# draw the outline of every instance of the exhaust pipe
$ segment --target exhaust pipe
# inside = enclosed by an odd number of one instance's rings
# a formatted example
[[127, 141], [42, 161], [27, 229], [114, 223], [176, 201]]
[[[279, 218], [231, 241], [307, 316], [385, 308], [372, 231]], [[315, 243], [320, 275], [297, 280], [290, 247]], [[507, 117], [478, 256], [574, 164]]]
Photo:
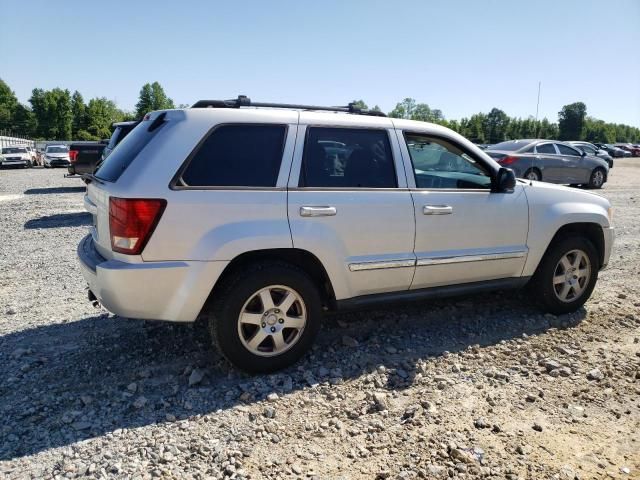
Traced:
[[97, 298], [94, 293], [90, 290], [88, 290], [88, 298], [89, 300], [92, 304], [94, 308], [99, 308], [100, 304]]

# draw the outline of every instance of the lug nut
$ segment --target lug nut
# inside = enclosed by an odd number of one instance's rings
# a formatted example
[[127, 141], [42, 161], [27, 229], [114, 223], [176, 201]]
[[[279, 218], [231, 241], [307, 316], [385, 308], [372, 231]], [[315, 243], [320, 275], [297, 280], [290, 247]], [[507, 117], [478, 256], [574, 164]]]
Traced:
[[274, 312], [276, 313], [280, 313], [280, 310], [279, 309], [275, 309]]
[[279, 321], [279, 323], [282, 323], [280, 324], [284, 323], [284, 319], [282, 318], [280, 318]]
[[276, 329], [276, 328], [272, 326], [271, 328], [271, 332], [274, 333], [275, 333]]
[[266, 323], [263, 322], [261, 325], [263, 329], [264, 328], [266, 327]]

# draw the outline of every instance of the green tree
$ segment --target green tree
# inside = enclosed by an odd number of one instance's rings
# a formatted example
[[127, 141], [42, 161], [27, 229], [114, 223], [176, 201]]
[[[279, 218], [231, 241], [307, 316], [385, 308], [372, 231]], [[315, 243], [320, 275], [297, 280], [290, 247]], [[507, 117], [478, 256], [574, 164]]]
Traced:
[[584, 137], [584, 133], [585, 121], [587, 109], [585, 104], [581, 102], [577, 102], [567, 105], [565, 105], [559, 113], [559, 140], [582, 140]]
[[86, 130], [87, 126], [86, 106], [83, 97], [78, 91], [74, 91], [72, 98], [72, 113], [73, 117], [72, 126], [72, 134], [73, 138], [76, 138], [79, 131]]
[[398, 103], [394, 109], [389, 113], [389, 117], [407, 119], [411, 119], [414, 113], [416, 107], [416, 103], [415, 99], [411, 98], [405, 98], [402, 102]]
[[0, 79], [0, 130], [13, 130], [13, 126], [12, 122], [14, 113], [18, 105], [18, 100], [14, 93], [10, 88], [7, 83]]
[[37, 123], [35, 116], [32, 111], [23, 105], [19, 103], [18, 104], [14, 111], [12, 121], [12, 132], [24, 136], [31, 137], [35, 136]]
[[86, 131], [81, 131], [83, 136], [87, 137], [87, 132], [92, 138], [90, 139], [97, 140], [110, 137], [112, 123], [123, 120], [123, 112], [118, 109], [114, 102], [104, 97], [91, 99], [86, 107], [87, 125]]
[[368, 110], [368, 106], [367, 105], [362, 99], [358, 100], [355, 100], [355, 98], [352, 102], [354, 106], [354, 107], [358, 108], [362, 110]]
[[137, 118], [141, 118], [147, 113], [151, 111], [175, 108], [174, 107], [174, 102], [165, 93], [161, 85], [156, 81], [151, 84], [147, 83], [141, 89], [139, 95], [139, 100], [136, 106], [136, 114]]
[[503, 142], [506, 138], [506, 132], [509, 122], [509, 118], [504, 111], [494, 107], [485, 118], [485, 140], [492, 144]]

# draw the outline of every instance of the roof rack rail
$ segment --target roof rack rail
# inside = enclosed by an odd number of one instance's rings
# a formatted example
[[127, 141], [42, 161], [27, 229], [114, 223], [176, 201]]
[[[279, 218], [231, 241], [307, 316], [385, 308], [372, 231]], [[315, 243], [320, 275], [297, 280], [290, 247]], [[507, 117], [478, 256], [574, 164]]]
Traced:
[[334, 107], [277, 103], [252, 102], [250, 98], [240, 94], [237, 99], [221, 100], [201, 100], [193, 104], [191, 108], [229, 108], [252, 107], [275, 108], [327, 111], [351, 113], [353, 114], [386, 117], [383, 112], [375, 110], [362, 109], [353, 102], [345, 106], [338, 106]]

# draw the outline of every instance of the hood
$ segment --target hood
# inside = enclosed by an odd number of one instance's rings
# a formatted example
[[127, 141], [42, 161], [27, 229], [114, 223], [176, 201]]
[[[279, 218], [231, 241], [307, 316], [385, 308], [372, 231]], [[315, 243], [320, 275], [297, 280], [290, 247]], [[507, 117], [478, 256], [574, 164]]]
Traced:
[[545, 182], [533, 181], [518, 179], [518, 181], [525, 185], [525, 188], [532, 188], [542, 193], [546, 196], [552, 197], [559, 202], [566, 201], [571, 201], [591, 203], [599, 205], [604, 208], [609, 208], [611, 204], [608, 199], [601, 194], [590, 191]]
[[46, 156], [50, 158], [68, 158], [69, 156], [68, 152], [66, 153], [46, 153]]

